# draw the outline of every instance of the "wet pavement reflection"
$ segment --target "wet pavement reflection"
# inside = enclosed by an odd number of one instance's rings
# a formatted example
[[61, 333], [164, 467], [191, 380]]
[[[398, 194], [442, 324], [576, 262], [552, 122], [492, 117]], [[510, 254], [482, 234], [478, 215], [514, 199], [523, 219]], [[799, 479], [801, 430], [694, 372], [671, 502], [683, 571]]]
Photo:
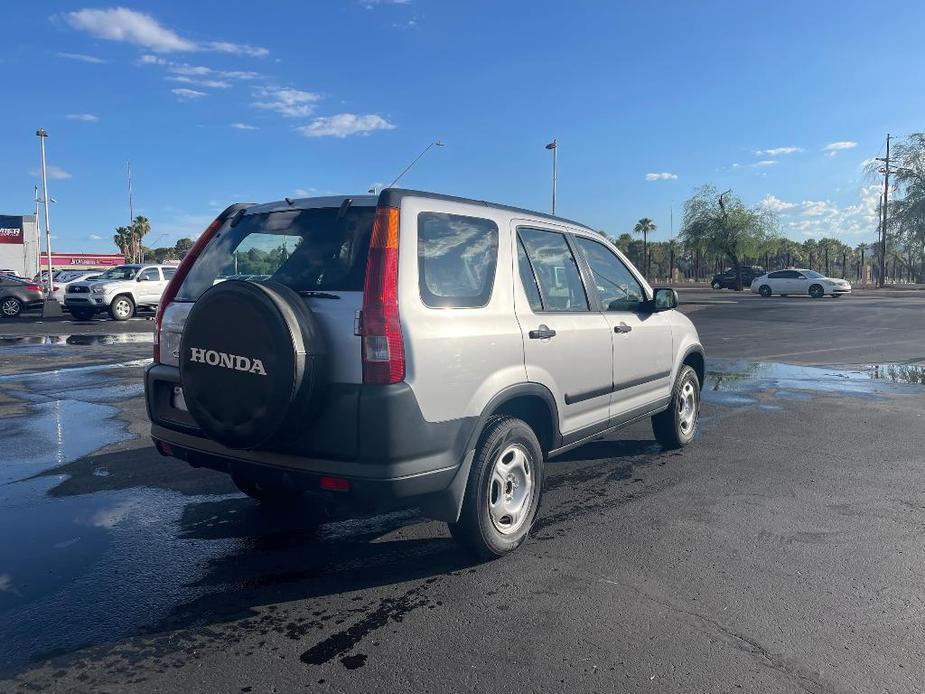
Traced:
[[[315, 529], [310, 513], [266, 511], [236, 492], [226, 477], [159, 456], [151, 446], [131, 441], [144, 435], [138, 424], [144, 420], [140, 374], [146, 360], [0, 377], [0, 396], [17, 404], [0, 423], [0, 672], [8, 672], [41, 657], [142, 633], [224, 621], [248, 615], [256, 604], [314, 597], [466, 569], [471, 565], [447, 536], [412, 511], [330, 523]], [[709, 362], [703, 401], [724, 407], [758, 407], [769, 412], [788, 408], [788, 402], [835, 394], [864, 398], [883, 398], [922, 390], [923, 366], [883, 365], [836, 369], [734, 360]], [[658, 455], [660, 447], [648, 440], [607, 444], [607, 454], [642, 460]], [[582, 469], [558, 475], [552, 465], [547, 485], [578, 484]], [[564, 462], [595, 458], [598, 441], [568, 454]], [[632, 483], [632, 465], [614, 471], [614, 482]], [[278, 624], [299, 634], [316, 624]], [[549, 533], [555, 514], [541, 521], [537, 533]], [[306, 653], [307, 663], [326, 656], [327, 650]], [[417, 605], [420, 597], [414, 594], [407, 603]]]

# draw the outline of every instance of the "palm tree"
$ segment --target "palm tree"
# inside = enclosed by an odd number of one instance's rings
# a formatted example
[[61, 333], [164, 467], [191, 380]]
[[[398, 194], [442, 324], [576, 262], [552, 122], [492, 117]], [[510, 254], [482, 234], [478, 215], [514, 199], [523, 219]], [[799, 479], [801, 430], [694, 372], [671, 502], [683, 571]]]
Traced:
[[634, 233], [643, 235], [643, 273], [648, 276], [648, 262], [647, 239], [648, 233], [655, 231], [657, 227], [653, 221], [649, 218], [641, 218], [636, 224], [633, 229]]
[[131, 237], [131, 242], [132, 258], [134, 262], [139, 262], [141, 257], [142, 240], [144, 236], [148, 234], [151, 228], [149, 220], [143, 216], [137, 216], [132, 222], [129, 230]]
[[131, 250], [132, 239], [130, 229], [124, 226], [120, 226], [115, 229], [115, 234], [113, 238], [115, 244], [125, 258], [129, 257]]

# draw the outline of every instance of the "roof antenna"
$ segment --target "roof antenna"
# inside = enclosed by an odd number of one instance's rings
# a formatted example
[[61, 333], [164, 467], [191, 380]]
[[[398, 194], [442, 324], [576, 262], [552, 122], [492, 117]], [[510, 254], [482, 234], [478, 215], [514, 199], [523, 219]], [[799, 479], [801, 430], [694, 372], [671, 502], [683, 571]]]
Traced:
[[288, 197], [285, 197], [284, 199], [289, 206], [292, 206], [294, 202], [293, 200]]
[[352, 198], [345, 198], [341, 204], [337, 214], [337, 220], [343, 219], [352, 203]]

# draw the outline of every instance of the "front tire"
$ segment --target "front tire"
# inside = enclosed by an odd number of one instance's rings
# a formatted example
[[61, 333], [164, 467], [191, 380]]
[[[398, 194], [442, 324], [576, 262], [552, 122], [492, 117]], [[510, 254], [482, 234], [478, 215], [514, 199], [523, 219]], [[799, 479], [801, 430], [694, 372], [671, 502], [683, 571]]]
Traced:
[[111, 302], [109, 309], [110, 316], [117, 321], [126, 321], [134, 315], [135, 309], [135, 305], [132, 299], [127, 296], [118, 296]]
[[824, 288], [818, 284], [813, 284], [809, 289], [809, 296], [814, 299], [823, 298], [824, 296]]
[[480, 438], [469, 474], [461, 515], [457, 522], [449, 524], [450, 533], [461, 546], [480, 559], [494, 559], [514, 551], [525, 541], [534, 522], [541, 500], [543, 476], [543, 453], [534, 431], [522, 420], [506, 416], [496, 416], [489, 420]]
[[700, 385], [696, 370], [684, 364], [677, 378], [672, 394], [671, 403], [667, 409], [651, 418], [654, 435], [659, 444], [666, 450], [672, 450], [684, 447], [693, 440], [698, 426], [700, 406]]
[[5, 318], [17, 318], [23, 311], [23, 303], [14, 297], [6, 297], [0, 303], [0, 315]]
[[759, 288], [759, 292], [762, 297], [772, 297], [772, 292], [771, 287], [767, 285], [763, 285]]

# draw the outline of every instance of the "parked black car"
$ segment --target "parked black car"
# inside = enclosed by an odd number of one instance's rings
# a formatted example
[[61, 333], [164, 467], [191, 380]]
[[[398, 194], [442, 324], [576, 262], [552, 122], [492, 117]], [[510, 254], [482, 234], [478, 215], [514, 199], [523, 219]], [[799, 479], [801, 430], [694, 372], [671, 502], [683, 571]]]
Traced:
[[28, 310], [41, 308], [45, 296], [42, 287], [29, 281], [9, 276], [0, 275], [0, 318], [14, 318], [19, 316], [24, 310]]
[[[720, 274], [714, 275], [711, 281], [711, 287], [716, 290], [721, 289], [736, 289], [736, 273], [735, 268], [731, 268]], [[762, 266], [741, 265], [742, 281], [742, 288], [746, 289], [750, 288], [752, 281], [756, 278], [766, 273]]]

